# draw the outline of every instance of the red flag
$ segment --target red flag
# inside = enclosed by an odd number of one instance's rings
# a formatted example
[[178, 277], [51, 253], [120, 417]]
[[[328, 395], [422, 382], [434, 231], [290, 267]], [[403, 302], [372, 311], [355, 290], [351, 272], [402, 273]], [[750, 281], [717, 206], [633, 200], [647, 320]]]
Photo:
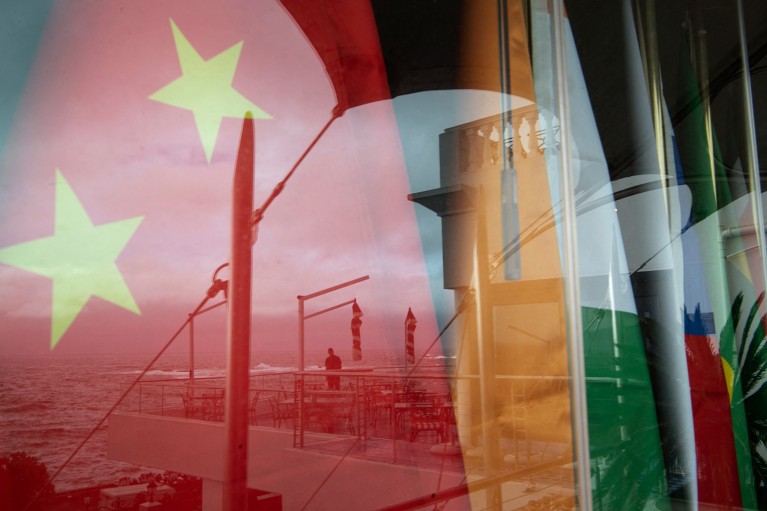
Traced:
[[387, 83], [386, 74], [371, 5], [368, 1], [348, 0], [281, 0], [284, 6], [302, 29], [324, 64], [337, 96], [337, 111], [341, 113], [349, 108], [391, 97]]
[[[33, 60], [0, 161], [0, 200], [6, 221], [0, 222], [0, 305], [7, 313], [0, 324], [0, 345], [10, 351], [104, 352], [133, 351], [138, 341], [149, 352], [180, 324], [208, 288], [213, 270], [228, 260], [229, 183], [243, 113], [236, 105], [254, 103], [256, 131], [265, 149], [256, 157], [268, 163], [254, 193], [259, 205], [323, 126], [335, 99], [322, 64], [291, 17], [277, 3], [228, 1], [226, 7], [237, 16], [217, 16], [222, 6], [174, 1], [146, 8], [128, 1], [70, 9], [68, 4], [53, 5]], [[272, 339], [293, 328], [289, 319], [296, 291], [323, 288], [358, 274], [382, 272], [371, 288], [392, 288], [364, 298], [374, 308], [386, 307], [392, 295], [407, 287], [409, 303], [431, 304], [426, 277], [419, 287], [407, 286], [392, 262], [376, 258], [389, 233], [406, 225], [406, 257], [422, 267], [423, 257], [412, 208], [403, 198], [410, 192], [390, 111], [383, 103], [333, 125], [269, 209], [261, 226], [254, 256], [255, 271], [254, 338]], [[225, 326], [222, 310], [208, 314], [195, 328], [210, 329], [211, 336], [198, 335], [201, 349], [223, 350], [219, 335]], [[358, 265], [330, 265], [318, 274], [315, 264], [284, 260], [285, 246], [304, 256], [332, 262], [339, 246]], [[370, 155], [370, 141], [381, 154], [363, 176], [358, 173], [358, 155]], [[58, 226], [89, 229], [94, 235], [79, 242]], [[232, 73], [232, 81], [203, 80], [209, 65], [213, 74]], [[380, 90], [363, 81], [357, 92], [346, 92], [358, 104], [364, 90]], [[191, 85], [220, 87], [209, 94], [190, 95]], [[398, 332], [379, 321], [369, 324], [370, 329]], [[340, 219], [337, 208], [358, 212]], [[92, 264], [77, 251], [100, 258]], [[207, 105], [219, 93], [228, 100]], [[57, 254], [58, 260], [41, 261], [46, 254]], [[54, 87], [48, 72], [60, 73]], [[67, 283], [70, 267], [78, 275]], [[221, 109], [205, 113], [203, 106]], [[278, 40], [279, 46], [263, 43]]]
[[[206, 2], [172, 1], [148, 4], [123, 0], [86, 4], [67, 0], [53, 4], [30, 63], [0, 157], [0, 311], [0, 352], [61, 354], [156, 353], [205, 296], [216, 268], [229, 259], [231, 178], [245, 108], [236, 105], [252, 102], [259, 145], [256, 165], [263, 170], [254, 189], [256, 204], [260, 204], [316, 135], [336, 101], [322, 64], [290, 16], [274, 0]], [[355, 296], [378, 313], [366, 321], [366, 350], [387, 349], [399, 353], [399, 300], [419, 308], [423, 329], [436, 332], [428, 277], [413, 207], [406, 199], [409, 189], [391, 105], [380, 102], [352, 111], [334, 123], [266, 213], [253, 254], [253, 352], [261, 354], [295, 333], [295, 294], [325, 288], [367, 273], [371, 283], [355, 288]], [[71, 432], [84, 426], [66, 410], [84, 405], [57, 400], [46, 412], [62, 432], [17, 436], [7, 448], [42, 456], [55, 469], [74, 448]], [[224, 352], [226, 323], [224, 306], [195, 319], [195, 352]], [[337, 325], [312, 320], [308, 350], [326, 349], [325, 340], [337, 334]], [[173, 370], [186, 370], [186, 331], [174, 343]], [[271, 471], [270, 488], [288, 484], [295, 474], [290, 468]], [[392, 482], [384, 505], [403, 498], [401, 481]], [[112, 404], [110, 396], [94, 393], [92, 401], [104, 405], [89, 414], [98, 415]], [[426, 493], [427, 484], [416, 477], [407, 481], [413, 495]], [[78, 479], [68, 466], [57, 481], [64, 488]], [[113, 473], [95, 469], [92, 484], [109, 483]], [[126, 372], [142, 368], [148, 357], [134, 357]], [[48, 391], [29, 385], [30, 403]], [[20, 412], [23, 424], [32, 424], [35, 416]], [[397, 257], [380, 257], [396, 250]]]
[[408, 364], [415, 364], [414, 332], [417, 324], [417, 320], [409, 307], [405, 322], [406, 338], [405, 348], [406, 346], [406, 360]]
[[[477, 2], [470, 0], [436, 3], [405, 0], [280, 0], [322, 60], [337, 97], [337, 111], [341, 113], [349, 108], [400, 95], [430, 90], [467, 89], [499, 91], [503, 88], [497, 66], [501, 58], [497, 31], [487, 29], [498, 24], [498, 12], [494, 2]], [[508, 33], [508, 51], [510, 79], [514, 86], [513, 94], [525, 98], [533, 98], [532, 82], [529, 78], [529, 56], [526, 36], [522, 26], [520, 5], [513, 3], [509, 6], [509, 22], [515, 28]]]
[[360, 330], [362, 323], [361, 317], [363, 316], [361, 309], [355, 300], [352, 307], [353, 315], [351, 322], [352, 339], [353, 343], [352, 352], [352, 360], [357, 361], [362, 360], [361, 341], [361, 337]]

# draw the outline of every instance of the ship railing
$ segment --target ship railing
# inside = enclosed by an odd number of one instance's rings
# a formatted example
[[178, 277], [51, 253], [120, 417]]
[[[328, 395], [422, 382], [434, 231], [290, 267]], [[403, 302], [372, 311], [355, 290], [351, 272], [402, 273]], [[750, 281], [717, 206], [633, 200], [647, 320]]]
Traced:
[[[210, 378], [150, 380], [139, 382], [119, 407], [120, 412], [218, 422], [223, 422], [226, 381], [221, 377]], [[293, 373], [281, 372], [252, 376], [249, 387], [250, 425], [267, 425], [273, 421], [269, 408], [269, 399], [273, 397], [282, 400], [287, 399], [293, 395]]]
[[[478, 375], [454, 376], [444, 369], [410, 375], [396, 368], [382, 371], [372, 370], [311, 371], [261, 375], [251, 380], [249, 394], [251, 427], [278, 428], [293, 435], [293, 448], [356, 457], [387, 463], [401, 464], [413, 459], [433, 459], [437, 466], [453, 466], [460, 472], [464, 459], [480, 459], [484, 456], [480, 425], [480, 380]], [[569, 445], [567, 412], [569, 380], [566, 376], [497, 375], [494, 390], [500, 462], [512, 468], [529, 467], [551, 458]], [[198, 378], [193, 381], [187, 379], [142, 381], [120, 408], [122, 412], [222, 423], [224, 415], [225, 378]], [[593, 383], [628, 392], [632, 389], [632, 382], [607, 380]], [[338, 386], [329, 383], [328, 377], [339, 377]]]
[[439, 371], [414, 375], [395, 369], [389, 372], [366, 370], [312, 371], [295, 373], [293, 422], [294, 434], [293, 443], [295, 448], [305, 448], [309, 445], [324, 442], [323, 437], [314, 435], [309, 438], [308, 434], [315, 431], [353, 437], [362, 442], [372, 439], [389, 439], [432, 444], [457, 441], [453, 401], [456, 380], [446, 374], [443, 367]]
[[[411, 374], [405, 370], [377, 371], [314, 371], [295, 374], [294, 448], [387, 463], [409, 465], [463, 473], [466, 462], [480, 467], [487, 454], [483, 439], [480, 379], [478, 374], [455, 375], [447, 368], [434, 368], [427, 372]], [[498, 435], [495, 455], [499, 467], [514, 470], [535, 466], [563, 456], [570, 444], [567, 404], [569, 385], [568, 376], [529, 375], [497, 375], [494, 380], [494, 428]], [[334, 393], [344, 396], [353, 396], [355, 407], [349, 421], [330, 423], [330, 429], [317, 431], [314, 404], [321, 397], [333, 398]], [[568, 486], [571, 473], [564, 462], [527, 485], [532, 493], [537, 483], [556, 481], [556, 485]], [[340, 376], [340, 391], [328, 388], [327, 376]], [[597, 383], [629, 389], [631, 382], [625, 381], [620, 386], [614, 379]], [[353, 423], [353, 430], [345, 425]]]
[[[424, 408], [436, 408], [452, 411], [452, 391], [454, 386], [447, 377], [435, 375], [422, 375], [406, 377], [394, 367], [389, 371], [316, 371], [260, 374], [251, 378], [249, 390], [250, 425], [292, 429], [298, 446], [298, 439], [305, 431], [364, 438], [371, 436], [386, 438], [398, 435], [404, 437], [412, 433], [414, 439], [427, 436], [429, 429], [441, 440], [447, 434], [442, 426], [421, 421], [412, 430], [409, 420], [414, 413], [425, 415]], [[139, 382], [120, 407], [120, 412], [218, 422], [224, 419], [225, 378], [215, 377], [190, 379], [156, 379]], [[445, 412], [438, 420], [450, 421], [451, 417]], [[329, 383], [335, 376], [340, 383], [337, 387]]]

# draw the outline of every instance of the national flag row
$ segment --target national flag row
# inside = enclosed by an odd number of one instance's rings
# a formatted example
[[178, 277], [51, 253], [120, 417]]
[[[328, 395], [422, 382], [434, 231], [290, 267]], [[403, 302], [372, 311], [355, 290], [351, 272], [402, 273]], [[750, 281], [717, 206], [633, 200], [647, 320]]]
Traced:
[[[606, 133], [597, 129], [572, 30], [566, 20], [565, 58], [569, 103], [569, 138], [572, 154], [568, 169], [573, 174], [577, 219], [565, 218], [558, 225], [574, 220], [576, 224], [588, 411], [588, 424], [594, 504], [619, 509], [628, 501], [664, 506], [672, 498], [690, 510], [706, 505], [750, 509], [764, 507], [764, 424], [762, 420], [765, 361], [762, 254], [749, 250], [737, 234], [724, 238], [728, 225], [760, 225], [751, 204], [763, 198], [753, 193], [735, 197], [730, 183], [740, 186], [725, 170], [715, 133], [706, 125], [702, 85], [696, 80], [689, 52], [688, 25], [679, 28], [684, 38], [675, 89], [662, 89], [663, 123], [653, 125], [651, 103], [644, 81], [649, 60], [642, 59], [633, 10], [627, 1], [614, 4], [623, 35], [621, 65], [624, 73], [632, 78], [623, 126], [606, 126], [631, 135], [631, 164], [640, 170], [631, 178], [611, 180], [600, 140]], [[536, 101], [540, 116], [555, 121], [560, 114], [555, 74], [559, 71], [551, 43], [554, 39], [550, 13], [545, 2], [532, 2], [532, 47]], [[556, 213], [566, 191], [560, 183], [561, 157], [555, 149], [545, 153], [553, 208]], [[684, 105], [673, 122], [666, 111], [665, 101]], [[660, 161], [654, 138], [655, 130], [665, 134]]]
[[[33, 297], [51, 307], [45, 314], [35, 302], [22, 308], [8, 292], [2, 298], [18, 336], [29, 318], [47, 317], [52, 347], [77, 328], [81, 314], [106, 311], [106, 304], [88, 304], [93, 295], [136, 314], [139, 309], [130, 289], [143, 289], [146, 303], [162, 305], [163, 296], [148, 291], [159, 284], [171, 289], [184, 283], [187, 275], [167, 260], [175, 257], [181, 266], [201, 256], [199, 233], [212, 233], [205, 211], [220, 221], [221, 208], [200, 206], [227, 202], [215, 176], [192, 181], [186, 173], [192, 168], [215, 166], [228, 128], [223, 120], [250, 109], [263, 120], [281, 115], [314, 127], [353, 109], [404, 94], [438, 89], [471, 88], [504, 92], [530, 101], [552, 129], [558, 123], [570, 128], [558, 134], [571, 142], [571, 159], [564, 162], [557, 146], [545, 147], [537, 169], [514, 148], [518, 186], [499, 189], [494, 197], [517, 208], [499, 208], [517, 224], [504, 235], [522, 240], [533, 218], [549, 213], [557, 243], [546, 247], [545, 260], [561, 262], [551, 273], [562, 280], [566, 223], [575, 223], [583, 346], [588, 416], [572, 418], [587, 423], [594, 507], [643, 509], [667, 506], [671, 497], [681, 497], [692, 510], [700, 504], [755, 508], [766, 500], [765, 364], [760, 265], [742, 256], [726, 262], [719, 250], [723, 224], [748, 215], [750, 195], [735, 199], [726, 185], [714, 135], [706, 134], [698, 100], [685, 118], [664, 121], [666, 161], [641, 160], [650, 170], [640, 179], [612, 183], [572, 30], [568, 21], [562, 46], [568, 68], [559, 77], [550, 12], [545, 1], [531, 0], [527, 26], [520, 2], [512, 1], [499, 51], [496, 2], [448, 2], [438, 10], [404, 1], [286, 0], [258, 4], [274, 23], [254, 35], [246, 20], [259, 17], [237, 1], [202, 43], [188, 34], [188, 23], [175, 16], [187, 6], [171, 2], [153, 17], [134, 4], [116, 18], [113, 6], [55, 5], [36, 14], [50, 19], [36, 63], [16, 99], [16, 116], [3, 147], [3, 217], [24, 220], [3, 223], [0, 262], [50, 278], [53, 290], [33, 289]], [[349, 232], [364, 233], [369, 219], [379, 230], [365, 260], [377, 260], [376, 250], [404, 225], [409, 239], [418, 239], [412, 212], [391, 212], [387, 201], [404, 187], [385, 195], [386, 179], [367, 182], [366, 197], [377, 202], [349, 201], [354, 210], [368, 213], [362, 226], [349, 224]], [[664, 324], [639, 315], [645, 274], [661, 275], [653, 295], [674, 318]], [[647, 93], [639, 86], [628, 108], [635, 134], [662, 129], [650, 121]], [[577, 218], [563, 218], [562, 167], [572, 173]], [[626, 64], [634, 76], [644, 76], [638, 41], [629, 35]], [[193, 114], [182, 131], [173, 120], [155, 117], [153, 108], [177, 108]], [[414, 363], [415, 318], [409, 309], [405, 324], [407, 363]], [[524, 249], [507, 278], [524, 280], [530, 259], [539, 255]], [[353, 358], [361, 357], [361, 308], [353, 304]], [[248, 54], [250, 46], [230, 40], [233, 31], [253, 36], [253, 44], [275, 48], [269, 53]], [[619, 2], [625, 34], [634, 34], [636, 24], [628, 0]], [[563, 120], [555, 80], [566, 79], [570, 110]], [[334, 187], [346, 187], [350, 179], [372, 179], [351, 173], [321, 176]], [[314, 80], [301, 80], [305, 68], [328, 76], [333, 97]], [[679, 76], [690, 76], [679, 96], [701, 96], [690, 69], [682, 69]], [[327, 228], [317, 237], [335, 251], [340, 231]], [[176, 61], [181, 69], [148, 72], [143, 64]], [[113, 46], [114, 33], [133, 34], [136, 46]], [[118, 205], [105, 197], [144, 197], [144, 205]], [[81, 183], [89, 182], [92, 190], [80, 198], [69, 172]], [[74, 333], [105, 337], [110, 330], [95, 326]], [[24, 288], [24, 276], [10, 273], [8, 289]], [[25, 209], [43, 193], [54, 206]], [[287, 86], [291, 98], [322, 96], [323, 101], [282, 101]], [[268, 88], [259, 77], [262, 68], [278, 76]], [[460, 28], [467, 28], [463, 48], [451, 47]], [[141, 233], [142, 251], [130, 250], [133, 231]], [[403, 278], [383, 293], [392, 298], [406, 285]], [[285, 225], [300, 226], [304, 219], [283, 213]], [[497, 71], [504, 65], [509, 71], [510, 90]], [[426, 267], [418, 242], [407, 245]], [[55, 217], [55, 235], [47, 236], [44, 225]], [[108, 164], [121, 171], [115, 175], [96, 171]], [[253, 57], [250, 68], [238, 67], [243, 55]], [[283, 34], [297, 35], [300, 31], [307, 39], [281, 40]], [[427, 286], [421, 281], [418, 299], [428, 296]], [[326, 203], [324, 195], [311, 202], [318, 209]], [[301, 129], [300, 141], [310, 140], [309, 129]], [[661, 178], [660, 165], [667, 167], [671, 178]], [[162, 258], [147, 257], [159, 245]], [[264, 161], [283, 161], [269, 151]], [[37, 151], [38, 140], [46, 141], [45, 151]], [[87, 163], [76, 148], [87, 148]], [[185, 201], [168, 199], [181, 191]], [[268, 240], [263, 230], [257, 247]], [[274, 144], [281, 150], [297, 144]], [[153, 276], [140, 282], [141, 271]]]

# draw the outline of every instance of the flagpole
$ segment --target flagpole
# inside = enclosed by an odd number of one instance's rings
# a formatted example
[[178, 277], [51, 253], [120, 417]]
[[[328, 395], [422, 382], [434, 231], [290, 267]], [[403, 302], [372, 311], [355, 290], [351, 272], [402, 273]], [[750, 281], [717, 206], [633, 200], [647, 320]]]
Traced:
[[700, 90], [700, 104], [704, 126], [710, 177], [713, 184], [712, 189], [715, 201], [719, 204], [722, 198], [717, 196], [718, 192], [716, 164], [716, 157], [714, 147], [714, 139], [710, 98], [708, 67], [708, 54], [706, 46], [706, 33], [698, 17], [694, 19], [689, 15], [686, 21], [687, 25], [691, 59]]
[[767, 254], [765, 246], [765, 227], [763, 206], [761, 198], [762, 192], [758, 157], [751, 77], [742, 0], [736, 0], [737, 8], [740, 61], [743, 69], [742, 82], [742, 105], [746, 126], [745, 144], [750, 190], [752, 194], [752, 213], [756, 227], [756, 234], [757, 246], [759, 247], [763, 284], [767, 285]]
[[[496, 412], [496, 388], [495, 345], [492, 304], [489, 299], [490, 278], [488, 268], [489, 256], [487, 246], [488, 242], [484, 196], [481, 188], [477, 212], [476, 237], [473, 258], [475, 273], [475, 315], [479, 360], [480, 410], [482, 421], [481, 427], [483, 439], [483, 456], [485, 477], [496, 477], [500, 471], [498, 422]], [[487, 488], [486, 495], [486, 509], [494, 511], [499, 511], [503, 508], [502, 486], [494, 485]]]
[[254, 164], [254, 129], [252, 113], [248, 112], [245, 116], [233, 183], [232, 230], [229, 291], [227, 359], [227, 381], [225, 399], [226, 458], [225, 463], [223, 506], [224, 511], [236, 511], [248, 509], [247, 475], [248, 455], [248, 412], [251, 296], [252, 258], [251, 218], [253, 206]]
[[189, 376], [190, 384], [192, 391], [194, 391], [195, 375], [194, 347], [194, 318], [190, 313], [189, 320]]
[[662, 83], [659, 64], [656, 19], [655, 0], [645, 0], [645, 9], [641, 9], [640, 2], [635, 2], [635, 13], [637, 22], [639, 26], [638, 39], [647, 89], [651, 107], [652, 122], [654, 130], [655, 145], [659, 168], [660, 180], [664, 187], [663, 195], [667, 212], [670, 207], [670, 202], [668, 184], [669, 173], [672, 169], [667, 169], [667, 164], [664, 123], [663, 116], [663, 104]]
[[576, 494], [579, 509], [590, 511], [593, 507], [590, 469], [591, 465], [589, 448], [586, 379], [583, 332], [579, 276], [576, 204], [574, 174], [571, 166], [572, 158], [570, 146], [570, 104], [569, 104], [565, 22], [563, 0], [554, 0], [552, 4], [551, 23], [553, 42], [554, 73], [556, 82], [557, 109], [559, 113], [561, 138], [560, 144], [559, 172], [562, 185], [564, 238], [564, 287], [566, 298], [568, 333], [567, 337], [568, 345], [571, 385], [571, 412], [573, 428], [573, 441], [576, 464]]

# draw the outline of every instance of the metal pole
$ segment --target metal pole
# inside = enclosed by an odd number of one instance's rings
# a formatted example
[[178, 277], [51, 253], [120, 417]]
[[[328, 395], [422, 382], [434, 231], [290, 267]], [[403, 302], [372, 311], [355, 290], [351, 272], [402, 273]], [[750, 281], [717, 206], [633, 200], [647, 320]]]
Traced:
[[337, 290], [343, 288], [347, 287], [352, 285], [370, 279], [369, 275], [366, 275], [328, 288], [303, 296], [303, 300], [308, 300]]
[[[369, 279], [369, 274], [307, 295], [298, 295], [298, 321], [299, 325], [298, 340], [298, 371], [302, 374], [305, 370], [305, 340], [304, 321], [309, 318], [334, 310], [342, 306], [352, 303], [354, 300], [325, 309], [322, 311], [306, 316], [304, 312], [305, 306], [305, 301], [355, 284]], [[298, 429], [298, 435], [297, 442], [294, 435], [294, 447], [303, 448], [304, 440], [304, 429], [303, 425], [304, 415], [304, 401], [303, 396], [304, 392], [304, 376], [301, 374], [298, 378], [297, 383], [300, 383], [296, 392], [297, 408], [297, 415], [294, 428]]]
[[638, 39], [647, 89], [651, 108], [652, 123], [654, 130], [655, 145], [659, 168], [659, 175], [663, 188], [663, 195], [667, 211], [670, 207], [670, 202], [668, 183], [669, 171], [665, 140], [666, 135], [663, 108], [662, 80], [658, 52], [658, 38], [657, 34], [655, 0], [645, 0], [643, 10], [639, 1], [635, 1], [635, 17], [638, 28]]
[[[306, 295], [298, 295], [297, 297], [299, 304], [299, 361], [298, 365], [300, 373], [305, 370], [304, 359], [304, 320], [307, 319], [304, 315], [304, 302], [310, 299], [338, 290], [355, 284], [370, 279], [369, 274], [319, 291]], [[316, 316], [315, 314], [310, 317]]]
[[566, 300], [568, 325], [568, 343], [572, 396], [573, 438], [576, 463], [576, 487], [579, 509], [592, 510], [592, 504], [586, 392], [580, 293], [577, 234], [576, 225], [576, 205], [570, 147], [570, 116], [566, 51], [568, 46], [562, 0], [552, 0], [552, 17], [551, 17], [553, 37], [552, 43], [557, 90], [556, 91], [560, 124], [560, 177], [562, 184], [564, 231], [564, 283]]
[[[701, 89], [701, 96], [707, 144], [709, 155], [710, 170], [712, 178], [712, 182], [717, 183], [716, 170], [716, 157], [714, 147], [714, 139], [712, 117], [708, 67], [709, 67], [706, 37], [706, 30], [698, 26], [693, 37], [697, 40], [696, 48], [697, 52], [696, 56], [698, 79]], [[717, 191], [716, 186], [713, 188], [715, 195]]]
[[300, 295], [297, 296], [298, 302], [298, 316], [299, 324], [298, 347], [298, 368], [299, 372], [305, 371], [304, 358], [304, 305], [305, 297]]
[[254, 128], [252, 114], [248, 111], [244, 120], [233, 183], [232, 235], [229, 289], [227, 371], [227, 384], [225, 402], [226, 456], [223, 503], [224, 511], [237, 511], [246, 510], [248, 505], [247, 478], [248, 452], [248, 405], [252, 261], [251, 217], [253, 208], [254, 162]]
[[666, 184], [669, 170], [666, 165], [664, 121], [663, 116], [663, 106], [662, 83], [659, 64], [655, 4], [655, 0], [646, 0], [645, 19], [643, 25], [645, 32], [646, 54], [645, 59], [647, 65], [645, 71], [647, 78], [655, 137], [657, 154], [660, 171], [661, 183], [664, 183], [664, 197], [668, 210], [668, 192]]
[[357, 299], [353, 299], [327, 308], [320, 311], [315, 312], [311, 314], [304, 316], [305, 320], [330, 312], [354, 303]]
[[746, 126], [746, 135], [745, 139], [746, 151], [746, 163], [748, 170], [750, 189], [752, 196], [752, 213], [756, 227], [756, 239], [760, 252], [763, 278], [767, 285], [767, 257], [764, 232], [765, 227], [761, 185], [757, 147], [752, 88], [751, 87], [751, 77], [742, 0], [737, 0], [738, 26], [740, 49], [740, 57], [743, 70], [742, 80], [743, 108]]
[[194, 357], [194, 318], [190, 313], [189, 318], [189, 326], [190, 330], [189, 347], [189, 376], [190, 382], [193, 387], [194, 384], [195, 373], [194, 366], [195, 368]]
[[709, 161], [709, 172], [715, 201], [720, 200], [717, 196], [718, 192], [717, 183], [716, 158], [714, 149], [712, 120], [710, 98], [708, 68], [708, 60], [706, 44], [706, 31], [701, 25], [700, 16], [687, 18], [690, 52], [693, 66], [700, 89], [700, 96], [706, 140], [706, 145]]
[[[296, 408], [297, 413], [296, 420], [294, 424], [294, 428], [299, 430], [297, 445], [293, 447], [304, 448], [304, 395], [303, 374], [297, 377], [295, 391], [294, 395], [296, 400], [297, 407]], [[305, 371], [304, 363], [304, 308], [305, 296], [298, 295], [299, 333], [299, 370], [301, 374]], [[294, 444], [296, 443], [294, 434]]]
[[[496, 381], [493, 309], [489, 298], [489, 259], [487, 246], [488, 245], [484, 197], [480, 189], [480, 198], [477, 210], [477, 232], [475, 244], [474, 257], [476, 299], [475, 303], [477, 336], [479, 357], [481, 425], [483, 440], [483, 455], [485, 476], [491, 478], [497, 476], [500, 469], [498, 423], [495, 398], [496, 390], [495, 385]], [[493, 485], [487, 488], [486, 497], [486, 506], [488, 510], [497, 511], [502, 510], [502, 486]]]

